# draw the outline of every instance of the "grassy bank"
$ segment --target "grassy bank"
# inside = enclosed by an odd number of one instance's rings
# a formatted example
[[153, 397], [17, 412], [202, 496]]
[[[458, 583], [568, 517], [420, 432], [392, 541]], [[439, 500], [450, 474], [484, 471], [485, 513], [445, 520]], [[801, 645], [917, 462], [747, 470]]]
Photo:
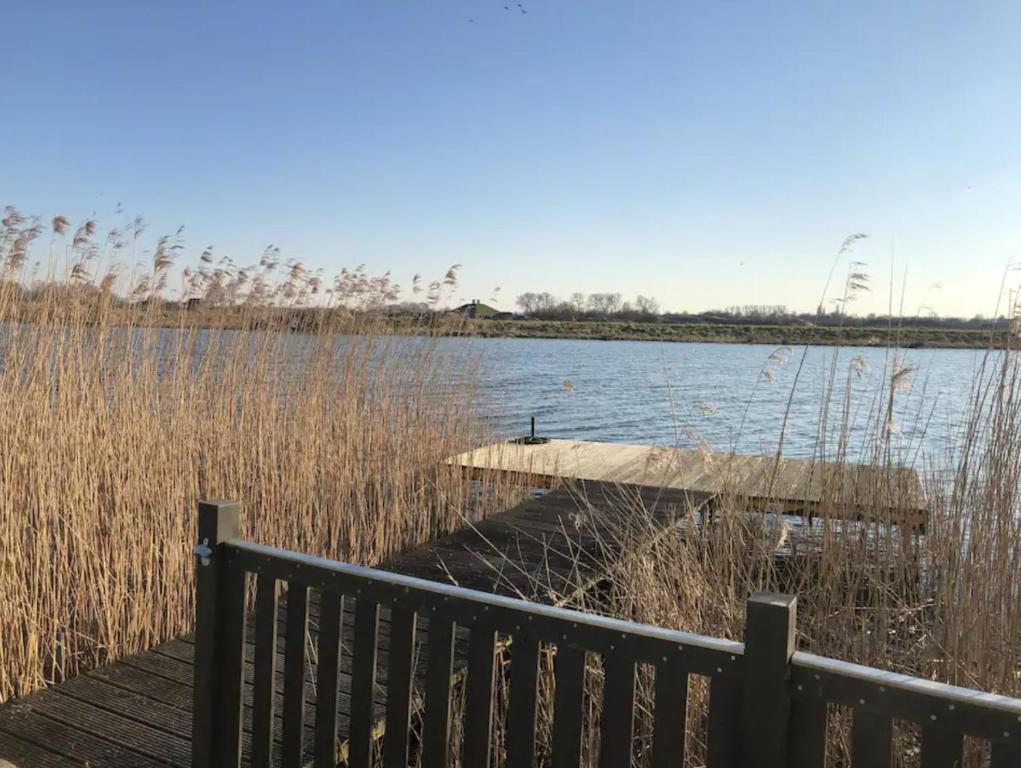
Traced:
[[[1004, 331], [887, 325], [842, 327], [833, 325], [722, 323], [678, 323], [578, 320], [510, 320], [470, 319], [452, 312], [430, 311], [419, 314], [401, 314], [330, 307], [263, 306], [257, 314], [244, 305], [188, 308], [173, 301], [141, 308], [122, 301], [111, 304], [105, 316], [95, 314], [96, 299], [73, 291], [62, 294], [61, 302], [82, 305], [82, 322], [89, 324], [122, 324], [131, 326], [178, 329], [235, 330], [271, 329], [315, 333], [322, 332], [358, 334], [369, 323], [381, 334], [412, 336], [471, 336], [483, 338], [518, 338], [645, 341], [743, 344], [845, 346], [889, 348], [1006, 348], [1010, 338]], [[8, 319], [29, 323], [44, 322], [50, 311], [45, 300], [21, 301]]]
[[858, 327], [844, 328], [831, 326], [724, 324], [684, 324], [647, 322], [511, 320], [475, 320], [447, 331], [454, 334], [467, 333], [483, 337], [502, 338], [531, 338], [726, 343], [743, 343], [794, 346], [804, 345], [897, 347], [908, 348], [987, 348], [991, 346], [1001, 348], [1006, 344], [1005, 334], [979, 330], [905, 327]]

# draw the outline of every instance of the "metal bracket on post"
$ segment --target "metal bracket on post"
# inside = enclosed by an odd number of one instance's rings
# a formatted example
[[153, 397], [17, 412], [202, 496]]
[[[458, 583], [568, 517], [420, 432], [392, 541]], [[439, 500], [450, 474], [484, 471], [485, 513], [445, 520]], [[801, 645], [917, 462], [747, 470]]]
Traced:
[[200, 566], [206, 566], [210, 565], [211, 559], [213, 552], [209, 544], [208, 539], [203, 539], [200, 543], [195, 546], [193, 550], [193, 554], [200, 559]]
[[761, 592], [751, 595], [746, 605], [745, 647], [743, 663], [743, 680], [741, 714], [741, 765], [747, 768], [785, 768], [790, 711], [790, 661], [796, 646], [796, 596]]
[[[224, 742], [229, 746], [236, 740], [222, 730], [223, 724], [228, 728], [233, 727], [230, 716], [225, 718], [223, 710], [225, 682], [232, 683], [224, 674], [224, 648], [233, 638], [226, 635], [236, 635], [237, 617], [227, 616], [225, 602], [236, 602], [234, 580], [218, 558], [221, 543], [240, 538], [241, 524], [241, 505], [235, 501], [200, 501], [198, 507], [198, 543], [193, 550], [196, 560], [194, 691], [193, 715], [192, 768], [211, 768], [225, 764], [220, 758]], [[243, 599], [244, 579], [240, 581]]]

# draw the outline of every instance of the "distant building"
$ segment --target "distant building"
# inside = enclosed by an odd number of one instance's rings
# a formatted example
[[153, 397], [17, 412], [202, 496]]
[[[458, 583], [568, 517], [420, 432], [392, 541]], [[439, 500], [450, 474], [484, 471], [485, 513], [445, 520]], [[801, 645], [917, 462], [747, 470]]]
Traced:
[[511, 313], [504, 313], [475, 299], [450, 311], [474, 319], [497, 319], [498, 316], [509, 316]]

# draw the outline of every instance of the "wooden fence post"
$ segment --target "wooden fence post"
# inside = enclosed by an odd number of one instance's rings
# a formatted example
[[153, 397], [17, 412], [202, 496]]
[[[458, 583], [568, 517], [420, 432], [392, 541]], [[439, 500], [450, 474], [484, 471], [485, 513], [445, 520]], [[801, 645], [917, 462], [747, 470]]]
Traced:
[[224, 561], [222, 543], [240, 538], [240, 503], [233, 501], [200, 501], [198, 507], [198, 542], [194, 551], [196, 558], [196, 599], [192, 757], [192, 768], [208, 768], [240, 765], [241, 692], [244, 642], [245, 594], [245, 573], [229, 568]]
[[741, 764], [747, 768], [785, 768], [790, 703], [790, 661], [795, 649], [796, 596], [761, 592], [751, 595], [746, 605], [745, 647], [743, 665], [743, 680], [741, 714]]

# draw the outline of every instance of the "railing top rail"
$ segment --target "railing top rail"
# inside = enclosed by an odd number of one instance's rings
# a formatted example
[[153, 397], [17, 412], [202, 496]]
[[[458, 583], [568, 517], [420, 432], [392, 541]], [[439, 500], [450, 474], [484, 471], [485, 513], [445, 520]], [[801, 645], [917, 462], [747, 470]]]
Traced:
[[620, 633], [632, 638], [679, 645], [731, 656], [742, 656], [744, 648], [742, 643], [653, 626], [499, 595], [480, 592], [456, 586], [327, 559], [242, 540], [231, 540], [225, 543], [229, 560], [235, 552], [239, 564], [246, 569], [258, 571], [262, 565], [274, 563], [280, 579], [292, 578], [315, 588], [324, 576], [333, 575], [411, 595], [413, 599], [426, 599], [433, 603], [454, 601], [475, 606], [482, 610], [499, 609], [528, 613], [531, 617], [553, 620], [610, 633]]
[[983, 707], [1021, 718], [1021, 699], [1013, 698], [924, 679], [799, 651], [792, 656], [792, 666], [809, 672], [839, 677], [883, 688], [891, 692], [895, 691], [937, 699], [948, 704]]

